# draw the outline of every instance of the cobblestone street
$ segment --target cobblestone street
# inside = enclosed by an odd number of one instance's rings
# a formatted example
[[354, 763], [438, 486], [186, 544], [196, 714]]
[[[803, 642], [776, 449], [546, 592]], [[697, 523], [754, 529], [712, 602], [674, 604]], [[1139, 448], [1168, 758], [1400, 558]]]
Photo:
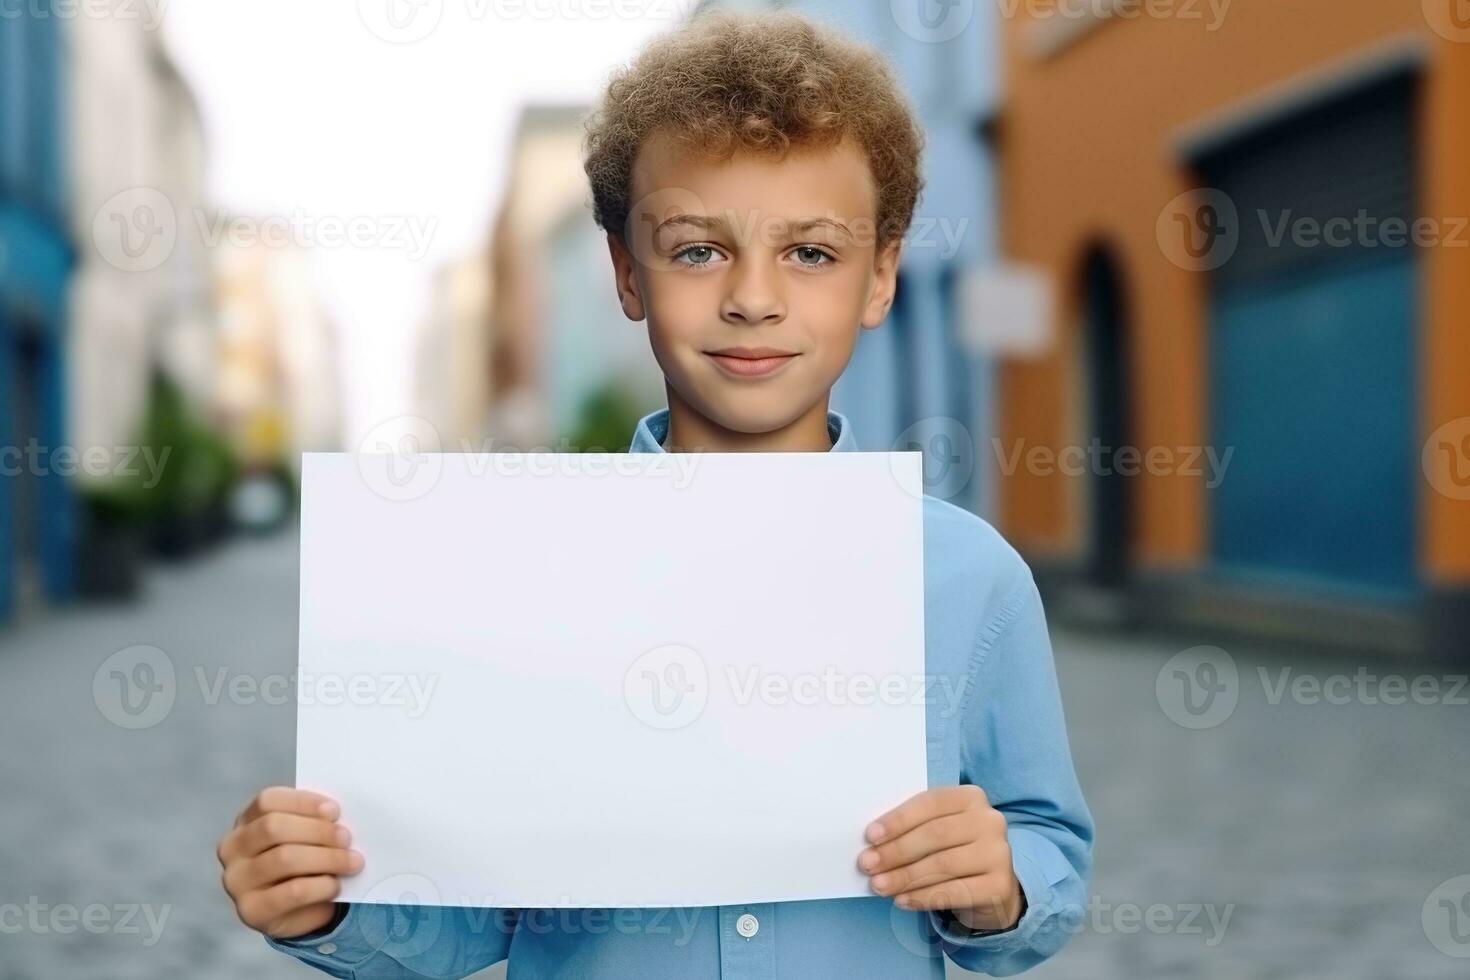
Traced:
[[[1210, 636], [1179, 642], [1059, 633], [1056, 642], [1077, 765], [1100, 829], [1092, 904], [1070, 949], [1031, 975], [1041, 980], [1324, 978], [1335, 980], [1449, 980], [1466, 976], [1465, 922], [1436, 944], [1426, 935], [1424, 916], [1447, 914], [1429, 896], [1442, 882], [1470, 872], [1470, 772], [1462, 758], [1470, 737], [1466, 692], [1441, 682], [1441, 703], [1305, 703], [1282, 678], [1436, 676], [1464, 669], [1400, 661], [1327, 661], [1228, 645], [1239, 670], [1239, 706], [1218, 727], [1189, 731], [1161, 711], [1155, 680], [1171, 655]], [[296, 545], [285, 538], [235, 544], [191, 566], [155, 570], [146, 599], [136, 606], [56, 611], [21, 622], [0, 638], [0, 707], [7, 747], [0, 759], [0, 907], [21, 908], [0, 919], [0, 977], [4, 980], [306, 977], [319, 975], [275, 953], [238, 924], [219, 886], [214, 844], [248, 794], [261, 786], [292, 781], [292, 706], [223, 694], [236, 675], [256, 683], [293, 673], [296, 641]], [[166, 650], [176, 671], [177, 695], [168, 716], [152, 727], [128, 731], [100, 709], [93, 681], [107, 656], [137, 643]], [[94, 928], [52, 929], [44, 909], [94, 908]], [[41, 928], [13, 929], [28, 905], [41, 908]]]

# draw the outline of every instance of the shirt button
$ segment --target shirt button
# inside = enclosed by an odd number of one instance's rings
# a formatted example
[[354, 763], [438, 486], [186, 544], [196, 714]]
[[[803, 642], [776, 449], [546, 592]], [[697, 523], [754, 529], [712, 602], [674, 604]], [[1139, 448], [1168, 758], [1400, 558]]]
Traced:
[[329, 943], [324, 943], [317, 947], [319, 952], [325, 955], [332, 955], [337, 951], [337, 947], [335, 944], [328, 942]]
[[737, 933], [747, 939], [752, 938], [758, 932], [759, 926], [758, 919], [753, 915], [748, 913], [740, 915], [735, 924]]

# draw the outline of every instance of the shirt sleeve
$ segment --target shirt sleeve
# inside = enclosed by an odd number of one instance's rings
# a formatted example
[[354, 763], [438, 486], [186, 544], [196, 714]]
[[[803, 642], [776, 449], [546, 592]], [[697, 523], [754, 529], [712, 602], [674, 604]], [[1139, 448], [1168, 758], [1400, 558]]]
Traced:
[[1039, 592], [1029, 572], [978, 637], [961, 720], [961, 782], [979, 786], [1008, 822], [1007, 836], [1017, 877], [1025, 897], [1026, 911], [1014, 928], [998, 933], [974, 934], [952, 918], [930, 912], [930, 921], [948, 958], [966, 970], [997, 976], [1015, 975], [1046, 960], [1060, 950], [1082, 922], [1091, 867], [1094, 826], [1073, 768], [1051, 645]]
[[333, 977], [372, 980], [409, 975], [439, 980], [465, 977], [507, 958], [510, 942], [518, 921], [518, 909], [366, 904], [352, 903], [341, 922], [327, 932], [285, 941], [266, 937], [267, 944]]

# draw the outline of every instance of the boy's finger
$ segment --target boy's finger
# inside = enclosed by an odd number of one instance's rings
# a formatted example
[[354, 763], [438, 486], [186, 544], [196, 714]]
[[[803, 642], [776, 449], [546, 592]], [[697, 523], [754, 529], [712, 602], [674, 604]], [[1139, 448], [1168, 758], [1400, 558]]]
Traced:
[[250, 892], [242, 897], [237, 904], [237, 913], [245, 924], [259, 931], [265, 931], [287, 916], [309, 906], [333, 900], [340, 892], [340, 883], [335, 876], [321, 876], [291, 879], [269, 888]]
[[887, 870], [873, 877], [871, 883], [875, 892], [881, 895], [895, 895], [935, 885], [943, 882], [982, 874], [987, 870], [986, 853], [983, 845], [971, 842], [936, 851], [912, 863]]
[[971, 807], [985, 803], [984, 793], [977, 787], [970, 785], [933, 788], [918, 794], [881, 816], [866, 828], [865, 836], [870, 844], [879, 844], [910, 831], [915, 827], [941, 816], [962, 811]]
[[320, 929], [323, 922], [330, 922], [335, 913], [336, 905], [332, 900], [302, 907], [288, 914], [268, 926], [268, 934], [277, 939], [286, 939], [295, 938]]
[[253, 857], [281, 844], [307, 844], [344, 848], [351, 843], [351, 835], [346, 827], [327, 820], [278, 811], [265, 814], [239, 828], [227, 838], [222, 848], [222, 857], [225, 862], [243, 857]]
[[930, 910], [987, 907], [1000, 905], [996, 876], [984, 875], [957, 879], [903, 893], [895, 897], [895, 903], [901, 908], [921, 910]]
[[257, 857], [233, 865], [226, 871], [227, 889], [233, 894], [243, 894], [272, 886], [290, 879], [323, 875], [352, 875], [361, 870], [364, 864], [363, 856], [358, 852], [344, 849], [292, 844], [276, 847]]
[[950, 813], [921, 824], [898, 837], [876, 847], [867, 848], [858, 856], [859, 869], [870, 874], [906, 866], [936, 852], [974, 841], [974, 832], [969, 819], [962, 813]]
[[260, 792], [245, 809], [236, 825], [251, 822], [266, 813], [281, 812], [334, 820], [340, 815], [340, 806], [333, 800], [315, 792], [287, 787], [271, 787]]

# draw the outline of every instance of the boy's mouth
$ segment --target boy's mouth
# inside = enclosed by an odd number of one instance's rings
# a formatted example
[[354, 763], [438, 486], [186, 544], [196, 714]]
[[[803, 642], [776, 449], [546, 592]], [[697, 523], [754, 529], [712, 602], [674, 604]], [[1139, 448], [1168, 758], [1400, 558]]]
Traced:
[[705, 352], [723, 371], [742, 377], [764, 376], [777, 370], [796, 357], [796, 353], [768, 347], [730, 347]]

